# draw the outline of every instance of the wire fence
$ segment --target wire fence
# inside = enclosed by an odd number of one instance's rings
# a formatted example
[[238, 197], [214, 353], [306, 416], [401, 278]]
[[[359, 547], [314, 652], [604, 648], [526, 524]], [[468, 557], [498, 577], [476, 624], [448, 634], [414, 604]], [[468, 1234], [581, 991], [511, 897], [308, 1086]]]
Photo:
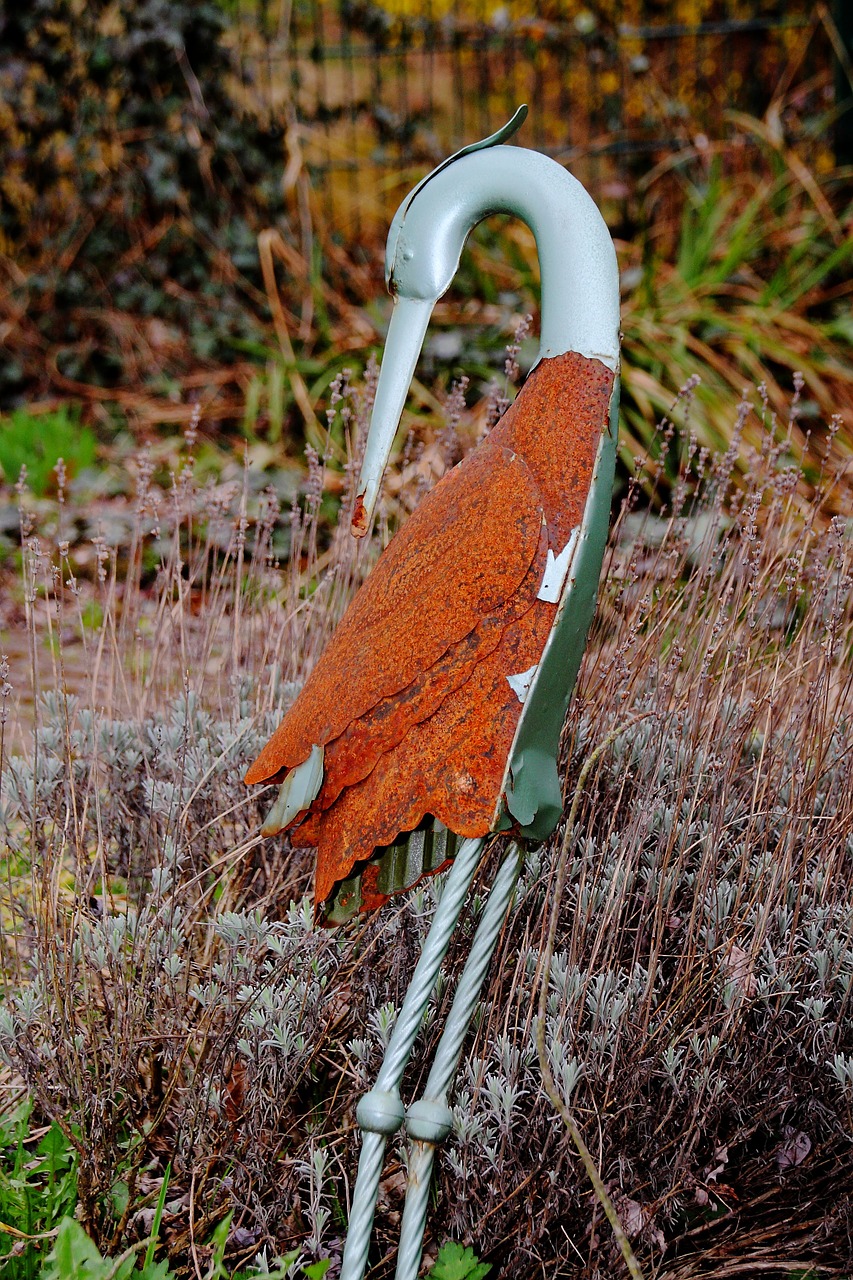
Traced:
[[413, 179], [456, 148], [491, 133], [525, 100], [532, 109], [521, 140], [563, 161], [592, 191], [613, 223], [619, 221], [633, 183], [661, 158], [734, 134], [738, 112], [760, 117], [796, 85], [832, 104], [831, 17], [823, 5], [800, 0], [610, 0], [607, 8], [578, 7], [554, 17], [516, 16], [511, 5], [448, 6], [441, 1], [387, 0], [385, 8], [355, 0], [256, 0], [238, 22], [242, 76], [263, 108], [288, 122], [291, 170], [304, 166], [330, 224], [353, 242], [385, 225]]

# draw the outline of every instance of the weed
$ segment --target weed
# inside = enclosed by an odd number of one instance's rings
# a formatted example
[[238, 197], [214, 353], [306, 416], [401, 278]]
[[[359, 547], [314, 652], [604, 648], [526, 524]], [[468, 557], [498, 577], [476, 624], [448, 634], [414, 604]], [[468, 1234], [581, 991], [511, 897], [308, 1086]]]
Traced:
[[488, 1264], [480, 1263], [471, 1247], [466, 1248], [452, 1241], [447, 1241], [440, 1247], [434, 1263], [427, 1274], [429, 1280], [481, 1280], [490, 1273], [492, 1267]]
[[[131, 1276], [144, 1280], [176, 1280], [176, 1274], [165, 1260], [153, 1261], [153, 1248], [156, 1238], [156, 1229], [147, 1242], [145, 1258], [137, 1266], [137, 1258], [146, 1242], [127, 1248], [118, 1258], [104, 1257], [76, 1221], [66, 1216], [59, 1225], [54, 1244], [39, 1275], [39, 1280], [130, 1280]], [[327, 1260], [303, 1265], [298, 1251], [275, 1260], [270, 1268], [262, 1257], [246, 1270], [233, 1271], [223, 1263], [232, 1216], [228, 1215], [214, 1232], [207, 1252], [210, 1258], [203, 1280], [321, 1280], [330, 1266]], [[155, 1227], [159, 1227], [159, 1215], [155, 1220]], [[157, 1209], [162, 1212], [162, 1202]]]
[[11, 1247], [4, 1260], [3, 1274], [11, 1280], [34, 1280], [39, 1273], [38, 1242], [50, 1238], [57, 1223], [74, 1209], [76, 1202], [76, 1160], [74, 1151], [58, 1126], [54, 1122], [44, 1132], [32, 1134], [30, 1123], [32, 1108], [28, 1101], [17, 1107], [3, 1122], [0, 1136], [3, 1158], [0, 1167], [0, 1220], [6, 1233], [1, 1243]]
[[[731, 425], [745, 384], [763, 384], [768, 405], [778, 416], [788, 411], [788, 390], [797, 374], [800, 382], [790, 443], [803, 459], [803, 478], [811, 482], [820, 468], [820, 454], [811, 452], [810, 437], [821, 438], [820, 419], [828, 423], [834, 409], [851, 404], [850, 335], [837, 299], [846, 294], [851, 241], [825, 200], [815, 208], [812, 189], [804, 186], [797, 171], [780, 171], [771, 148], [765, 147], [751, 173], [730, 179], [717, 158], [684, 170], [686, 196], [674, 261], [650, 246], [660, 235], [651, 227], [648, 241], [625, 247], [622, 277], [635, 280], [624, 301], [624, 369], [621, 448], [624, 462], [658, 445], [648, 428], [654, 417], [666, 412], [669, 379], [676, 378], [682, 386], [697, 378], [694, 395], [684, 404], [689, 416], [680, 427], [683, 441], [692, 432], [704, 446], [720, 450], [729, 448]], [[748, 447], [760, 441], [761, 423], [754, 419], [742, 437], [737, 468], [744, 475], [748, 466]], [[678, 459], [663, 459], [673, 480], [678, 473]], [[849, 208], [841, 216], [845, 225], [852, 215]]]

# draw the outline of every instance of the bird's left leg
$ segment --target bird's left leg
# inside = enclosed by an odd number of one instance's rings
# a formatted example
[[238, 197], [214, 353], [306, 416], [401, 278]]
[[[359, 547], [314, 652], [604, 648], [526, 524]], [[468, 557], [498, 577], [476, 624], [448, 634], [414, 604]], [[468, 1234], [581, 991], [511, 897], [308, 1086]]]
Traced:
[[515, 888], [524, 854], [519, 845], [511, 843], [497, 875], [476, 931], [472, 947], [462, 973], [422, 1098], [410, 1104], [404, 1122], [410, 1139], [408, 1158], [408, 1183], [399, 1244], [396, 1280], [416, 1280], [420, 1265], [436, 1144], [448, 1136], [451, 1128], [451, 1113], [447, 1104], [447, 1096], [457, 1070], [462, 1049], [489, 964]]
[[453, 932], [457, 924], [485, 842], [483, 838], [469, 838], [462, 842], [454, 858], [421, 955], [408, 988], [373, 1089], [362, 1098], [357, 1109], [357, 1118], [364, 1135], [340, 1276], [340, 1280], [362, 1280], [366, 1264], [386, 1141], [403, 1124], [404, 1110], [399, 1093], [402, 1076]]

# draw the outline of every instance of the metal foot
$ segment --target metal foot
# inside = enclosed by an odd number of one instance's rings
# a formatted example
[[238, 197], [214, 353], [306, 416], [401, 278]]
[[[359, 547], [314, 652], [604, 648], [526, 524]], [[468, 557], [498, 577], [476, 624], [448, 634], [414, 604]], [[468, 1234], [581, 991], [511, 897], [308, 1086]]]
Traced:
[[468, 839], [461, 844], [452, 865], [426, 941], [393, 1029], [388, 1047], [373, 1089], [361, 1099], [357, 1109], [357, 1118], [364, 1135], [340, 1276], [340, 1280], [362, 1280], [366, 1265], [378, 1189], [383, 1165], [386, 1139], [400, 1128], [405, 1116], [399, 1093], [401, 1080], [440, 968], [469, 890], [485, 841], [481, 839]]

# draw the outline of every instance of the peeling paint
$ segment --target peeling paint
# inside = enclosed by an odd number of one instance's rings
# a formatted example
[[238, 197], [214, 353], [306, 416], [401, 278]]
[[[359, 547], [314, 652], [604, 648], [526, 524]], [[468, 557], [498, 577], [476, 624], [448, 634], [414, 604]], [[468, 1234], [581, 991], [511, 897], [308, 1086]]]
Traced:
[[572, 531], [571, 536], [561, 552], [556, 557], [549, 547], [545, 570], [537, 599], [555, 604], [559, 601], [579, 535], [579, 527]]
[[307, 810], [320, 792], [324, 776], [324, 747], [314, 743], [307, 759], [289, 773], [280, 787], [279, 794], [262, 827], [263, 835], [274, 835], [288, 827], [299, 814]]
[[525, 703], [528, 694], [534, 677], [538, 668], [538, 662], [524, 672], [513, 674], [506, 677], [508, 683], [522, 705]]

